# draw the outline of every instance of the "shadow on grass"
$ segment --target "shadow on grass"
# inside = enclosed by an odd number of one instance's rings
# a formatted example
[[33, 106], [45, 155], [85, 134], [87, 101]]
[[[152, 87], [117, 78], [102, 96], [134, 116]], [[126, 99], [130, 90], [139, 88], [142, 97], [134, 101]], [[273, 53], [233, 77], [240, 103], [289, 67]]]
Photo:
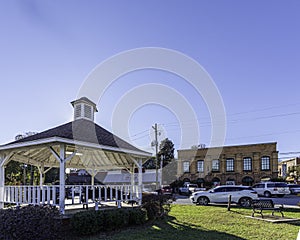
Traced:
[[94, 240], [98, 239], [115, 240], [123, 240], [132, 239], [136, 240], [153, 239], [165, 239], [178, 240], [176, 239], [193, 240], [197, 239], [206, 240], [243, 240], [245, 239], [227, 233], [209, 230], [192, 224], [182, 224], [176, 221], [176, 218], [168, 216], [163, 219], [149, 222], [145, 225], [139, 226], [133, 228], [121, 229], [116, 231], [97, 234], [97, 235], [81, 237], [70, 235], [64, 239], [81, 240]]
[[168, 218], [166, 222], [172, 229], [175, 232], [176, 236], [174, 239], [204, 239], [204, 240], [208, 239], [212, 239], [216, 240], [220, 239], [241, 240], [245, 239], [234, 235], [222, 232], [210, 230], [203, 227], [200, 227], [196, 225], [192, 224], [181, 224], [177, 222], [175, 218], [171, 217], [166, 217]]

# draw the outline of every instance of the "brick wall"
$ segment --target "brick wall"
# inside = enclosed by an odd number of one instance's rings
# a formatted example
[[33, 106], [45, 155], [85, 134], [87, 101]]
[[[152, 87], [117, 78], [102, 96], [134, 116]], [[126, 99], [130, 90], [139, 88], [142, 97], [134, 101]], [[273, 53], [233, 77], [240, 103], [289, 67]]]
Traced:
[[[274, 178], [278, 177], [278, 158], [277, 143], [263, 143], [261, 144], [257, 144], [233, 146], [228, 146], [215, 148], [211, 148], [178, 150], [178, 166], [177, 177], [182, 180], [188, 177], [191, 181], [195, 181], [198, 179], [204, 179], [204, 181], [208, 183], [218, 179], [220, 180], [220, 184], [226, 184], [227, 180], [234, 180], [236, 184], [247, 184], [247, 180], [254, 180], [248, 184], [250, 185], [257, 182], [260, 182], [262, 178]], [[244, 167], [244, 158], [251, 158], [251, 170], [247, 171]], [[269, 169], [262, 169], [262, 157], [266, 157], [269, 158]], [[197, 172], [197, 161], [203, 160], [204, 166], [203, 172]], [[215, 171], [212, 168], [213, 160], [219, 160], [219, 170]], [[188, 162], [190, 167], [188, 173], [183, 171], [184, 162]], [[228, 167], [232, 161], [228, 159], [233, 159], [233, 170]]]

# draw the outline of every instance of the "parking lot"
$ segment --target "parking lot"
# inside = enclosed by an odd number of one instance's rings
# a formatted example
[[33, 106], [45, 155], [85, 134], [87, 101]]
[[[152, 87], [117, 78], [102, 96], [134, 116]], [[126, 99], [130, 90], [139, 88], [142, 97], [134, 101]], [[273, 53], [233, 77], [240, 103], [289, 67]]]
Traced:
[[[300, 196], [292, 195], [287, 195], [281, 198], [277, 197], [268, 198], [260, 197], [262, 199], [272, 199], [275, 204], [282, 204], [286, 206], [291, 206], [296, 207], [297, 205], [300, 201]], [[192, 204], [192, 203], [189, 198], [189, 196], [179, 195], [176, 194], [175, 196], [176, 200], [175, 204]]]

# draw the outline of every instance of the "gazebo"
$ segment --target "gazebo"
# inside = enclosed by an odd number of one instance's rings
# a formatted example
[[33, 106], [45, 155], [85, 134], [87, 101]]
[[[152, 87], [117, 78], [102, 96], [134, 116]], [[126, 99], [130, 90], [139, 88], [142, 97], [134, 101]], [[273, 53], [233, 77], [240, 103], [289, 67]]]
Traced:
[[[60, 212], [64, 215], [66, 204], [76, 204], [75, 197], [77, 193], [81, 196], [78, 203], [82, 203], [81, 194], [87, 196], [85, 201], [88, 202], [88, 196], [90, 196], [92, 202], [100, 201], [131, 200], [135, 199], [136, 201], [141, 202], [142, 194], [142, 165], [144, 161], [151, 157], [151, 153], [143, 151], [130, 144], [98, 125], [94, 121], [94, 115], [97, 111], [96, 104], [87, 98], [83, 97], [70, 103], [74, 106], [74, 119], [73, 121], [25, 138], [0, 146], [0, 208], [3, 208], [5, 203], [24, 204], [49, 204], [59, 206]], [[22, 163], [37, 166], [40, 174], [40, 186], [5, 186], [5, 166], [12, 160]], [[98, 171], [109, 170], [115, 169], [127, 169], [131, 174], [131, 185], [98, 186], [94, 185], [94, 178]], [[92, 175], [91, 185], [83, 187], [81, 186], [65, 186], [66, 168], [84, 169]], [[54, 167], [59, 168], [59, 185], [44, 185], [44, 174]], [[70, 191], [71, 199], [69, 203], [66, 203], [66, 187]], [[138, 182], [134, 182], [134, 169], [138, 168]]]

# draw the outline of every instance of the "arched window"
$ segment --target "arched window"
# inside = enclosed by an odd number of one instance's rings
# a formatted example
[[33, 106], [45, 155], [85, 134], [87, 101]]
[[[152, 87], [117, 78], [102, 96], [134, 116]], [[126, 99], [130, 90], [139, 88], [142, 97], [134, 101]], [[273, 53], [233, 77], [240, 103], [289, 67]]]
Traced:
[[215, 176], [212, 180], [212, 182], [213, 186], [217, 186], [220, 185], [220, 179], [216, 177]]
[[254, 182], [253, 178], [252, 178], [248, 176], [244, 177], [242, 180], [242, 184], [248, 186], [252, 186]]
[[190, 182], [192, 181], [188, 178], [184, 178], [183, 181], [184, 182]]

